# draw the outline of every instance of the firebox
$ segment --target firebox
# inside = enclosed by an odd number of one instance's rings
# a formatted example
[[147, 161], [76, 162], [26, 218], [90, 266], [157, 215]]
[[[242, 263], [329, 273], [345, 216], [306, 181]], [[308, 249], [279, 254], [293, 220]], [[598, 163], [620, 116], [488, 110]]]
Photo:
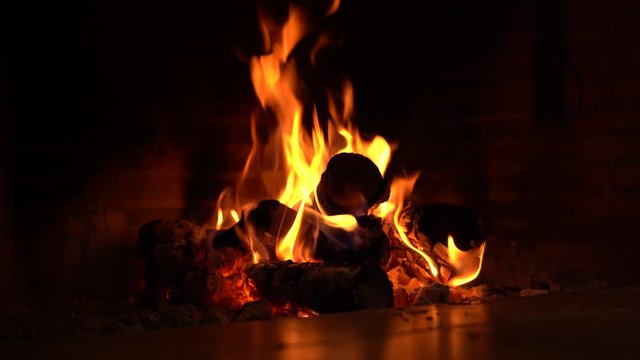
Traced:
[[8, 72], [1, 78], [0, 173], [1, 347], [14, 356], [117, 357], [128, 346], [136, 357], [206, 356], [271, 358], [522, 357], [625, 354], [635, 341], [638, 300], [635, 233], [640, 212], [640, 145], [635, 88], [639, 49], [634, 39], [640, 7], [628, 1], [545, 0], [370, 3], [358, 0], [252, 0], [221, 3], [203, 0], [117, 3], [96, 0], [89, 3], [49, 5], [41, 9], [17, 6], [6, 58]]

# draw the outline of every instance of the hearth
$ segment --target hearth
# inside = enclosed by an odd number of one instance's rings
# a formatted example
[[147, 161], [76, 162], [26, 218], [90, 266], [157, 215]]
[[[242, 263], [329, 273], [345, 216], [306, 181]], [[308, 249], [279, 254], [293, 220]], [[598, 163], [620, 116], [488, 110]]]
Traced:
[[[0, 147], [0, 336], [12, 350], [32, 355], [79, 346], [85, 355], [106, 347], [174, 340], [183, 342], [182, 351], [203, 354], [201, 339], [211, 340], [212, 354], [231, 357], [264, 352], [270, 356], [335, 357], [330, 345], [351, 356], [392, 357], [399, 351], [410, 357], [421, 355], [420, 338], [449, 357], [464, 356], [472, 349], [486, 355], [529, 357], [533, 344], [555, 347], [553, 337], [575, 343], [568, 331], [590, 340], [594, 333], [584, 319], [596, 319], [614, 329], [628, 329], [637, 300], [637, 231], [640, 161], [636, 81], [638, 50], [630, 35], [636, 33], [638, 6], [626, 1], [541, 0], [506, 2], [374, 3], [357, 0], [254, 0], [219, 3], [204, 0], [120, 3], [98, 0], [77, 6], [57, 5], [40, 15], [27, 6], [16, 11], [15, 35], [7, 47], [7, 71], [0, 85]], [[603, 339], [628, 344], [632, 335], [611, 330]], [[161, 356], [155, 351], [139, 351], [140, 356]], [[589, 343], [591, 353], [607, 353]]]
[[[261, 105], [251, 118], [252, 147], [239, 179], [219, 195], [213, 220], [201, 227], [182, 220], [155, 220], [143, 226], [139, 236], [138, 248], [141, 259], [145, 261], [145, 297], [165, 297], [168, 301], [237, 309], [257, 301], [268, 301], [277, 313], [286, 308], [303, 315], [408, 305], [430, 300], [427, 294], [441, 292], [437, 286], [456, 287], [474, 280], [480, 272], [486, 241], [478, 220], [471, 210], [460, 206], [439, 204], [410, 207], [410, 196], [419, 174], [396, 176], [385, 174], [395, 146], [379, 135], [369, 138], [362, 136], [353, 120], [353, 86], [346, 78], [338, 90], [318, 80], [315, 85], [326, 86], [326, 95], [319, 101], [312, 96], [311, 86], [300, 73], [314, 78], [320, 55], [333, 44], [331, 38], [318, 23], [338, 12], [340, 1], [334, 1], [319, 10], [306, 4], [291, 3], [283, 20], [275, 17], [273, 8], [259, 7], [259, 19], [266, 54], [253, 56], [249, 62], [253, 86]], [[311, 120], [311, 128], [305, 127], [305, 120]]]

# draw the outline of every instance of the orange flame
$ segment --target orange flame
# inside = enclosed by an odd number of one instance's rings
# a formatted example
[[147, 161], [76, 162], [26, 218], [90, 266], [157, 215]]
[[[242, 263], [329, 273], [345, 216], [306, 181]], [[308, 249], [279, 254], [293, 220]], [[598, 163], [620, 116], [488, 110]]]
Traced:
[[[353, 215], [328, 216], [318, 204], [318, 211], [313, 208], [316, 188], [330, 158], [337, 153], [351, 152], [363, 155], [372, 160], [384, 176], [394, 148], [382, 136], [376, 136], [370, 140], [364, 139], [350, 120], [353, 112], [353, 87], [347, 80], [338, 93], [328, 92], [328, 118], [324, 129], [315, 109], [305, 110], [301, 96], [304, 88], [298, 74], [293, 50], [311, 30], [307, 25], [306, 13], [299, 7], [290, 4], [288, 20], [281, 26], [261, 13], [260, 22], [265, 45], [271, 51], [265, 55], [253, 57], [250, 62], [251, 78], [257, 98], [265, 112], [255, 112], [251, 119], [251, 135], [253, 144], [236, 187], [225, 189], [218, 198], [214, 223], [217, 230], [227, 228], [238, 222], [244, 213], [263, 199], [276, 199], [296, 211], [296, 216], [290, 229], [279, 238], [276, 247], [276, 257], [280, 260], [313, 261], [314, 242], [300, 238], [306, 236], [304, 216], [310, 215], [317, 221], [350, 231], [358, 225]], [[467, 252], [459, 250], [450, 236], [447, 261], [452, 268], [452, 275], [443, 281], [435, 255], [410, 239], [400, 217], [419, 175], [393, 179], [390, 199], [376, 208], [373, 213], [393, 226], [402, 244], [426, 261], [429, 275], [436, 281], [445, 282], [452, 286], [458, 286], [474, 279], [480, 271], [484, 247]], [[245, 234], [251, 247], [254, 262], [269, 258], [259, 241], [254, 241], [251, 229]], [[275, 129], [266, 141], [261, 141], [258, 130], [266, 126], [261, 120], [267, 113], [276, 119]], [[317, 52], [328, 44], [328, 36], [319, 36], [318, 41], [311, 49], [310, 55], [313, 63]], [[333, 0], [324, 14], [328, 16], [338, 11], [340, 0]], [[308, 117], [311, 121], [311, 129], [307, 129], [303, 124]]]
[[481, 268], [486, 243], [483, 243], [480, 247], [466, 251], [459, 250], [456, 246], [453, 238], [450, 234], [448, 240], [448, 249], [449, 261], [455, 271], [448, 281], [448, 285], [453, 286], [459, 286], [474, 280], [479, 275]]
[[434, 259], [424, 251], [424, 249], [413, 244], [407, 236], [405, 226], [400, 221], [400, 215], [404, 209], [404, 205], [412, 191], [415, 184], [419, 176], [419, 172], [407, 178], [400, 178], [394, 179], [391, 185], [391, 191], [389, 201], [378, 208], [378, 216], [386, 217], [388, 221], [394, 225], [397, 233], [404, 245], [420, 255], [428, 264], [430, 273], [434, 278], [438, 278], [438, 268]]
[[456, 246], [452, 236], [448, 236], [447, 254], [448, 258], [443, 260], [447, 261], [447, 266], [452, 271], [452, 275], [445, 279], [441, 276], [436, 258], [432, 253], [418, 244], [411, 241], [407, 235], [406, 225], [402, 223], [401, 215], [420, 173], [418, 173], [405, 178], [398, 178], [394, 179], [391, 185], [391, 192], [389, 200], [378, 207], [374, 212], [375, 215], [384, 218], [394, 226], [396, 234], [405, 246], [421, 256], [427, 264], [430, 275], [434, 281], [443, 282], [450, 286], [459, 286], [474, 280], [480, 273], [483, 256], [486, 243], [483, 243], [480, 247], [466, 251], [462, 251]]
[[[310, 132], [302, 124], [305, 111], [300, 97], [301, 81], [298, 77], [295, 60], [290, 54], [298, 43], [310, 30], [306, 25], [305, 12], [291, 4], [288, 19], [282, 27], [277, 26], [265, 16], [260, 17], [265, 42], [270, 48], [270, 53], [252, 58], [250, 63], [251, 77], [257, 97], [264, 109], [268, 109], [277, 121], [276, 129], [266, 143], [261, 143], [258, 136], [259, 120], [257, 115], [253, 116], [251, 129], [253, 145], [236, 188], [224, 190], [218, 199], [215, 223], [217, 229], [228, 227], [238, 221], [242, 212], [253, 207], [259, 200], [273, 198], [296, 210], [296, 216], [292, 226], [276, 245], [276, 256], [281, 260], [311, 261], [314, 243], [310, 242], [303, 246], [300, 237], [304, 214], [312, 214], [325, 223], [348, 230], [353, 230], [357, 225], [355, 218], [350, 215], [329, 216], [311, 209], [317, 186], [329, 160], [333, 155], [343, 152], [354, 152], [370, 157], [383, 174], [390, 160], [392, 148], [384, 138], [377, 136], [370, 141], [362, 138], [350, 119], [353, 107], [353, 90], [350, 83], [346, 81], [341, 94], [329, 94], [329, 112], [331, 116], [327, 121], [327, 130], [325, 134], [314, 108], [312, 112], [312, 127]], [[334, 0], [325, 13], [329, 16], [338, 10], [340, 0]], [[258, 187], [265, 188], [262, 194], [250, 194]], [[257, 187], [255, 176], [260, 176], [261, 184]], [[262, 256], [256, 255], [253, 261], [257, 261]], [[318, 41], [327, 41], [321, 37]]]

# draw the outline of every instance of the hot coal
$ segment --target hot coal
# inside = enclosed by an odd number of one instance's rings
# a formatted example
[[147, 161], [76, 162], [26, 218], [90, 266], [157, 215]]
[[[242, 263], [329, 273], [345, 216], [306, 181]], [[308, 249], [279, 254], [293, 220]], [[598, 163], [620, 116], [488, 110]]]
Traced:
[[[254, 208], [250, 210], [246, 216], [243, 214], [242, 218], [233, 226], [217, 233], [212, 242], [213, 251], [225, 248], [236, 248], [246, 253], [255, 252], [264, 258], [276, 259], [276, 248], [278, 241], [288, 233], [296, 217], [296, 212], [292, 209], [276, 200], [263, 200]], [[301, 234], [300, 238], [313, 242], [317, 228], [317, 221], [311, 216], [305, 216], [302, 220], [302, 224], [300, 230]], [[253, 243], [249, 243], [249, 238], [253, 239]]]
[[408, 231], [418, 234], [418, 238], [422, 237], [426, 237], [431, 244], [441, 243], [446, 246], [450, 234], [453, 238], [457, 248], [466, 251], [478, 247], [485, 241], [485, 235], [479, 219], [471, 209], [467, 207], [457, 205], [434, 203], [407, 209], [403, 215], [409, 219]]
[[[389, 253], [388, 239], [382, 228], [381, 219], [367, 215], [357, 217], [358, 227], [352, 231], [347, 231], [331, 226], [321, 224], [314, 214], [310, 213], [303, 216], [299, 241], [306, 242], [312, 247], [315, 241], [314, 258], [328, 262], [337, 263], [356, 263], [369, 262], [384, 263], [388, 259]], [[266, 200], [261, 202], [233, 227], [220, 233], [214, 241], [214, 248], [230, 246], [245, 249], [250, 245], [241, 239], [250, 233], [254, 240], [253, 244], [254, 251], [258, 251], [261, 255], [268, 254], [268, 259], [276, 259], [275, 251], [277, 243], [290, 229], [295, 219], [296, 214], [294, 210], [275, 200]]]
[[336, 265], [320, 263], [294, 263], [290, 261], [254, 264], [247, 267], [247, 274], [252, 281], [260, 297], [278, 305], [283, 305], [292, 303], [298, 306], [311, 309], [319, 313], [327, 313], [358, 310], [363, 309], [393, 307], [393, 296], [392, 285], [386, 274], [378, 265], [370, 263], [359, 265]]
[[389, 184], [382, 176], [377, 166], [368, 158], [362, 155], [354, 153], [340, 153], [331, 158], [317, 188], [317, 197], [319, 204], [326, 213], [331, 215], [342, 214], [351, 214], [357, 216], [363, 215], [376, 204], [386, 201], [389, 196]]
[[366, 215], [357, 217], [358, 227], [353, 231], [346, 231], [342, 229], [334, 227], [321, 225], [316, 244], [315, 254], [315, 258], [326, 262], [335, 263], [347, 263], [354, 264], [366, 262], [374, 262], [379, 264], [383, 264], [387, 262], [389, 255], [389, 241], [386, 234], [383, 230], [381, 220], [372, 216]]

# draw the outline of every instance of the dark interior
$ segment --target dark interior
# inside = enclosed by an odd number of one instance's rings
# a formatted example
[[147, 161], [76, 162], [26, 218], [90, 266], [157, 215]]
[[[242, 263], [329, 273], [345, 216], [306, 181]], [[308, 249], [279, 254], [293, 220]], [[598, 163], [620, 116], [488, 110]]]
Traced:
[[[323, 66], [310, 76], [310, 82], [334, 81], [329, 74], [348, 75], [353, 81], [356, 99], [355, 121], [365, 135], [381, 134], [399, 145], [389, 173], [422, 170], [414, 195], [415, 203], [440, 202], [470, 206], [482, 219], [489, 238], [480, 283], [526, 288], [553, 280], [584, 284], [594, 280], [610, 286], [637, 284], [638, 222], [640, 215], [640, 30], [640, 3], [627, 0], [575, 0], [391, 2], [344, 0], [338, 13], [323, 24], [341, 39], [341, 46], [324, 54]], [[184, 217], [201, 224], [210, 221], [217, 194], [235, 179], [250, 148], [249, 117], [256, 104], [245, 59], [261, 51], [255, 1], [170, 0], [120, 2], [95, 0], [36, 4], [16, 2], [9, 13], [8, 42], [1, 53], [5, 67], [0, 80], [0, 292], [7, 297], [121, 296], [140, 289], [143, 269], [135, 254], [136, 232], [143, 223], [159, 217]]]

